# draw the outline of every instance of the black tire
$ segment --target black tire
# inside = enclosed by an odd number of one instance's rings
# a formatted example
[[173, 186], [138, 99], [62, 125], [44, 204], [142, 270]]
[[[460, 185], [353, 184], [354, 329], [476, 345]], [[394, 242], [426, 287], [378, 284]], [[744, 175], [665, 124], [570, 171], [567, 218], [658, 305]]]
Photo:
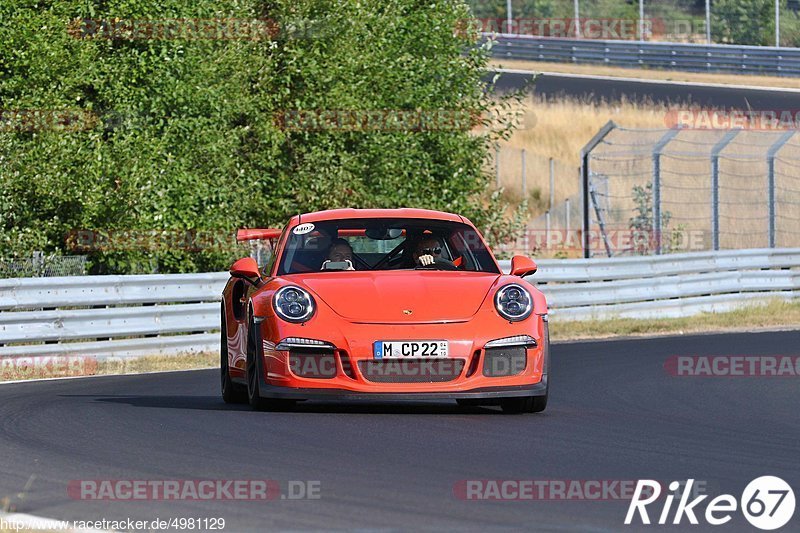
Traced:
[[271, 411], [290, 410], [297, 403], [293, 400], [272, 399], [260, 397], [260, 381], [259, 376], [260, 368], [256, 354], [257, 344], [257, 339], [255, 333], [255, 325], [251, 319], [249, 326], [247, 348], [246, 366], [247, 386], [247, 399], [249, 404], [254, 410], [261, 411]]
[[221, 378], [221, 394], [224, 402], [230, 404], [241, 404], [247, 402], [247, 391], [245, 387], [232, 381], [229, 374], [227, 341], [226, 326], [226, 322], [223, 309], [221, 328], [220, 360]]
[[548, 395], [542, 396], [519, 397], [513, 398], [506, 398], [501, 401], [501, 407], [504, 413], [513, 414], [532, 413], [536, 413], [544, 411], [547, 405]]
[[504, 413], [512, 414], [531, 413], [538, 413], [545, 410], [548, 402], [550, 378], [549, 374], [550, 360], [549, 324], [546, 320], [544, 323], [544, 375], [548, 377], [547, 384], [544, 395], [538, 396], [507, 398], [501, 400], [500, 404]]

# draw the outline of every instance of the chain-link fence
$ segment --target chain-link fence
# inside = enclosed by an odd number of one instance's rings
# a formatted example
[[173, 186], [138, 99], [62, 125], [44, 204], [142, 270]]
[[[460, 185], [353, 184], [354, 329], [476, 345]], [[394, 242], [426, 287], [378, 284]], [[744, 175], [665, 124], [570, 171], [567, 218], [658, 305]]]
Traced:
[[796, 131], [706, 130], [661, 129], [649, 130], [618, 128], [610, 122], [588, 146], [583, 158], [584, 169], [583, 222], [587, 255], [623, 255], [708, 250], [800, 246], [800, 136]]
[[41, 252], [34, 252], [31, 258], [7, 259], [0, 259], [0, 278], [35, 277], [77, 276], [86, 275], [86, 256], [48, 256]]
[[527, 200], [531, 219], [540, 216], [578, 191], [578, 168], [559, 160], [538, 154], [529, 150], [507, 145], [499, 145], [494, 148], [491, 166], [496, 187], [504, 189], [506, 200], [513, 206], [518, 205], [522, 200]]

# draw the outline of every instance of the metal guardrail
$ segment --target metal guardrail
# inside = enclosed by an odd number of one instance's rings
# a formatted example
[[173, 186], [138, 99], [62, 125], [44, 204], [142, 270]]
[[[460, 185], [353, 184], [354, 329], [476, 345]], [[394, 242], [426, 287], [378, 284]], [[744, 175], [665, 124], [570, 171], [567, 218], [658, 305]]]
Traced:
[[639, 67], [697, 72], [715, 72], [765, 74], [781, 76], [800, 76], [800, 49], [759, 46], [690, 44], [616, 40], [567, 39], [505, 34], [495, 35], [483, 34], [484, 38], [494, 38], [496, 42], [491, 50], [494, 57], [549, 62], [563, 62], [581, 64], [597, 64], [626, 67]]
[[[219, 343], [219, 296], [228, 276], [227, 272], [200, 274], [154, 275], [8, 279], [0, 280], [0, 357], [80, 354], [118, 357], [191, 351], [217, 351]], [[540, 260], [537, 274], [528, 278], [545, 292], [554, 319], [685, 316], [704, 311], [724, 311], [772, 298], [790, 299], [800, 298], [800, 249], [757, 249], [604, 259]], [[500, 261], [506, 273], [510, 268], [510, 261]]]

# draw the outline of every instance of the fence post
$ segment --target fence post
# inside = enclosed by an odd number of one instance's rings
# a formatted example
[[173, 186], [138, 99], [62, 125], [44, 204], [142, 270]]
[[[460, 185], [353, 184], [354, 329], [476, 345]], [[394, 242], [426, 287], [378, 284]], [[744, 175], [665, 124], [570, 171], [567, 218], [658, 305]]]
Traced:
[[609, 121], [601, 129], [582, 149], [580, 153], [581, 164], [580, 169], [581, 182], [582, 206], [582, 245], [584, 258], [590, 258], [591, 256], [589, 233], [590, 229], [590, 175], [589, 156], [596, 146], [617, 126], [613, 121]]
[[500, 188], [501, 184], [500, 179], [500, 148], [499, 144], [495, 144], [495, 170], [496, 188]]
[[545, 246], [546, 249], [549, 249], [550, 242], [551, 224], [551, 214], [548, 210], [545, 214], [546, 219]]
[[680, 129], [672, 129], [663, 135], [655, 145], [652, 154], [652, 190], [653, 212], [653, 222], [652, 227], [655, 240], [655, 252], [658, 256], [662, 251], [662, 234], [661, 195], [661, 177], [660, 158], [663, 150], [670, 141], [679, 133]]
[[796, 130], [789, 130], [782, 135], [769, 149], [767, 154], [768, 172], [768, 197], [769, 219], [768, 225], [769, 243], [769, 248], [775, 248], [776, 218], [776, 209], [775, 204], [776, 200], [775, 185], [775, 159], [777, 154], [780, 150], [791, 138], [794, 134]]
[[554, 159], [551, 157], [549, 160], [549, 169], [550, 187], [549, 210], [552, 211], [554, 206]]
[[567, 238], [569, 238], [570, 230], [570, 215], [571, 217], [570, 208], [570, 200], [568, 197], [565, 201], [565, 227]]
[[32, 254], [32, 261], [34, 274], [36, 277], [40, 277], [44, 276], [45, 271], [44, 256], [44, 251], [34, 251]]
[[521, 155], [521, 173], [522, 187], [522, 191], [523, 201], [528, 199], [527, 191], [526, 172], [526, 150], [522, 148]]
[[721, 152], [735, 137], [739, 133], [740, 129], [735, 129], [727, 132], [723, 137], [713, 148], [711, 154], [711, 210], [712, 218], [711, 222], [712, 232], [712, 247], [715, 251], [719, 250], [719, 156]]

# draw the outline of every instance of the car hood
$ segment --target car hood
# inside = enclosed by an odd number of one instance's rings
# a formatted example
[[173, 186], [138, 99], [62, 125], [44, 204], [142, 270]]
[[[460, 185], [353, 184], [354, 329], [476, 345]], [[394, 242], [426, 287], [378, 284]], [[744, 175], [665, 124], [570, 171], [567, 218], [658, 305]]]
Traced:
[[410, 323], [456, 321], [466, 321], [477, 312], [499, 275], [490, 273], [438, 271], [385, 271], [381, 272], [345, 272], [304, 274], [301, 283], [342, 317], [353, 322], [372, 323]]

